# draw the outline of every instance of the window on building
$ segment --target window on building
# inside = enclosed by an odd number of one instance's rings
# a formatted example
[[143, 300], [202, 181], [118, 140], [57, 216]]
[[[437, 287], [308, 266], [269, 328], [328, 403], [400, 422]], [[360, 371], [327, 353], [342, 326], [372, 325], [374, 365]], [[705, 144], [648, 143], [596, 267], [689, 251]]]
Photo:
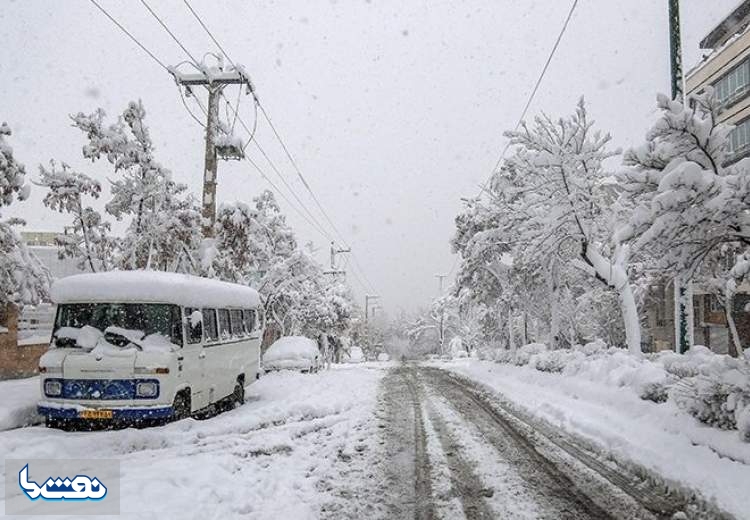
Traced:
[[203, 327], [205, 335], [206, 340], [212, 342], [218, 341], [219, 338], [218, 333], [216, 313], [215, 309], [202, 309], [203, 321]]
[[738, 123], [729, 135], [729, 148], [731, 159], [736, 160], [750, 154], [750, 117]]
[[726, 106], [731, 104], [746, 96], [750, 87], [750, 60], [745, 60], [713, 84], [716, 96], [721, 105]]
[[715, 295], [710, 295], [709, 302], [709, 312], [714, 313], [724, 312], [723, 306], [719, 300]]

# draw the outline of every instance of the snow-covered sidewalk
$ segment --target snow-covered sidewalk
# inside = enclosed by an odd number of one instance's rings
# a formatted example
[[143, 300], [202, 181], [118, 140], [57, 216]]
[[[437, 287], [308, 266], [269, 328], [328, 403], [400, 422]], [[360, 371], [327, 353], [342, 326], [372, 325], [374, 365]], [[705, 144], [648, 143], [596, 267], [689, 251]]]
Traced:
[[739, 518], [750, 518], [750, 496], [747, 492], [747, 484], [750, 480], [750, 443], [743, 443], [735, 431], [723, 431], [704, 426], [669, 402], [659, 404], [641, 399], [628, 388], [619, 388], [555, 373], [541, 372], [527, 366], [521, 367], [473, 359], [431, 364], [464, 376], [483, 385], [491, 392], [520, 407], [534, 417], [590, 442], [602, 452], [622, 462], [638, 464], [665, 479], [700, 491], [706, 499], [715, 501], [723, 509]]
[[65, 432], [36, 427], [0, 432], [0, 478], [4, 479], [4, 458], [116, 458], [121, 460], [121, 513], [136, 518], [319, 518], [321, 509], [342, 500], [325, 482], [338, 480], [336, 463], [344, 458], [356, 464], [356, 454], [374, 449], [375, 438], [365, 434], [373, 418], [379, 382], [384, 372], [381, 368], [363, 366], [322, 372], [313, 375], [285, 372], [270, 374], [247, 388], [247, 403], [242, 407], [203, 421], [189, 419], [157, 428], [93, 432]]

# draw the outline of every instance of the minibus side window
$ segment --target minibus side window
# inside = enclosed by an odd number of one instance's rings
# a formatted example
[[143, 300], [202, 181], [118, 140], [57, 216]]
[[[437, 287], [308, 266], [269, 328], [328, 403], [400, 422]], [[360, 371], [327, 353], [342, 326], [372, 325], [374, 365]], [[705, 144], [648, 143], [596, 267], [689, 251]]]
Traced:
[[206, 341], [211, 342], [215, 342], [219, 339], [217, 327], [216, 314], [216, 309], [202, 309], [203, 321], [203, 327], [205, 335]]
[[219, 334], [220, 339], [223, 340], [231, 338], [230, 317], [229, 310], [225, 309], [219, 309], [218, 312]]
[[197, 344], [202, 342], [202, 319], [194, 323], [195, 320], [193, 315], [197, 312], [200, 313], [199, 309], [185, 307], [184, 312], [185, 336], [188, 344]]
[[233, 309], [230, 311], [231, 321], [231, 329], [233, 337], [240, 337], [244, 336], [244, 332], [242, 311], [237, 309]]
[[244, 309], [244, 317], [245, 329], [248, 334], [252, 333], [255, 329], [255, 311], [250, 309]]

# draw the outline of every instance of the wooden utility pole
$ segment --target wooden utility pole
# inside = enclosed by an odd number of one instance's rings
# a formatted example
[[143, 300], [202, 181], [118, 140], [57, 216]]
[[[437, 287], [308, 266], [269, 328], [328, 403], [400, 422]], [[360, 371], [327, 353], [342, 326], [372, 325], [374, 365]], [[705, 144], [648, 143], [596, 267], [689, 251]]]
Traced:
[[204, 237], [213, 237], [216, 214], [216, 194], [218, 161], [215, 140], [217, 133], [219, 98], [221, 87], [214, 85], [208, 85], [208, 98], [207, 119], [205, 141], [205, 153], [202, 200], [202, 232]]
[[218, 158], [235, 158], [240, 159], [244, 157], [244, 151], [235, 149], [230, 145], [217, 146], [217, 139], [219, 135], [219, 102], [224, 88], [228, 85], [247, 85], [249, 92], [253, 92], [252, 84], [246, 76], [239, 70], [226, 71], [219, 68], [212, 70], [208, 74], [201, 72], [185, 74], [178, 72], [173, 67], [172, 72], [178, 84], [185, 87], [189, 95], [194, 95], [190, 87], [201, 86], [206, 88], [208, 92], [207, 121], [206, 126], [204, 171], [202, 201], [202, 232], [204, 237], [213, 237], [216, 217], [216, 195]]
[[366, 343], [369, 350], [369, 312], [370, 308], [369, 306], [370, 300], [376, 300], [380, 297], [377, 295], [365, 295], [365, 335]]
[[[444, 342], [445, 338], [444, 329], [444, 309], [442, 304], [440, 310], [439, 325], [438, 336], [440, 347], [440, 354], [443, 355], [444, 353]], [[435, 276], [439, 281], [439, 291], [438, 298], [442, 297], [443, 291], [443, 280], [449, 275], [443, 274], [436, 274]]]

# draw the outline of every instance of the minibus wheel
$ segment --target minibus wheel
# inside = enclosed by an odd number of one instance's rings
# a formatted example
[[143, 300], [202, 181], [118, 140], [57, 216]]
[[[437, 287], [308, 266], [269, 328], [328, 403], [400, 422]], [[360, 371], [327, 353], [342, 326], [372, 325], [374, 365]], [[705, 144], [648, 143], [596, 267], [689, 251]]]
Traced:
[[178, 421], [189, 417], [191, 412], [190, 407], [190, 399], [185, 391], [180, 391], [175, 397], [173, 405], [173, 420]]
[[245, 391], [243, 382], [238, 380], [235, 384], [233, 395], [233, 399], [235, 403], [239, 406], [243, 405], [245, 400]]

